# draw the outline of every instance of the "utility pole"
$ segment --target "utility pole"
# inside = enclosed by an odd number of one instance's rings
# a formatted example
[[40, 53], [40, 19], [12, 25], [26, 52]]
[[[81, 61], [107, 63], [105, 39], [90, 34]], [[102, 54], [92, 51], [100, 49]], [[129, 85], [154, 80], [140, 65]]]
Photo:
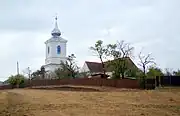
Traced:
[[27, 67], [29, 79], [31, 78], [31, 71], [29, 66], [28, 69]]
[[17, 73], [19, 76], [19, 64], [17, 60]]
[[31, 85], [31, 71], [29, 66], [27, 69], [28, 71], [29, 81], [30, 87]]
[[[17, 75], [19, 79], [19, 64], [17, 60]], [[17, 88], [19, 88], [19, 80], [16, 85]]]

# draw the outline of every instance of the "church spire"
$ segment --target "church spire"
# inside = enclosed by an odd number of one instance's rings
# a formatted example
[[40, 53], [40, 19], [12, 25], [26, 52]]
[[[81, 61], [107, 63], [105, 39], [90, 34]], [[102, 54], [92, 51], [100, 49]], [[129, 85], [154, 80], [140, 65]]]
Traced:
[[61, 35], [61, 33], [58, 27], [57, 20], [57, 15], [55, 18], [55, 26], [51, 33], [53, 37], [56, 37]]

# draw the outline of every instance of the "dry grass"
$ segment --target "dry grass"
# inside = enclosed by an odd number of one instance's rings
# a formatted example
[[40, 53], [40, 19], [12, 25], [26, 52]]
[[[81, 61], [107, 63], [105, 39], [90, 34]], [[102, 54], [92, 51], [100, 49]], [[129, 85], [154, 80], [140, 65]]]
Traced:
[[149, 91], [132, 91], [110, 92], [78, 92], [50, 90], [44, 90], [22, 89], [18, 89], [3, 91], [0, 92], [0, 116], [50, 116], [48, 115], [55, 116], [142, 116], [180, 116], [180, 88], [174, 88], [172, 89], [165, 89]]

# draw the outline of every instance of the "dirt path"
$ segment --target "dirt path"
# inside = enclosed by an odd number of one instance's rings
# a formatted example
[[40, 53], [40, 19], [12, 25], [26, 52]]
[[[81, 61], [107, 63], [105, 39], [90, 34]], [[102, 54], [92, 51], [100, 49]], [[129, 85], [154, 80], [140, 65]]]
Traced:
[[141, 92], [143, 91], [135, 92], [78, 92], [64, 91], [50, 90], [46, 90], [14, 89], [16, 90], [11, 90], [0, 92], [0, 116], [50, 116], [48, 115], [55, 116], [138, 116], [142, 115], [147, 116], [180, 116], [180, 92], [168, 92], [147, 91]]

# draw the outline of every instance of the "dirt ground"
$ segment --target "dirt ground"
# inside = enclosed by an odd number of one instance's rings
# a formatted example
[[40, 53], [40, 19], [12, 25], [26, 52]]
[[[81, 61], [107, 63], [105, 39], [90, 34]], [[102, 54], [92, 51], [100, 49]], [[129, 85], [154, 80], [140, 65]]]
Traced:
[[102, 92], [93, 92], [71, 91], [48, 90], [26, 89], [22, 89], [6, 90], [0, 91], [0, 116], [180, 116], [180, 88], [172, 88], [170, 89], [163, 89], [147, 91], [140, 90], [132, 91], [122, 91], [114, 92], [116, 91], [106, 92], [108, 91]]

